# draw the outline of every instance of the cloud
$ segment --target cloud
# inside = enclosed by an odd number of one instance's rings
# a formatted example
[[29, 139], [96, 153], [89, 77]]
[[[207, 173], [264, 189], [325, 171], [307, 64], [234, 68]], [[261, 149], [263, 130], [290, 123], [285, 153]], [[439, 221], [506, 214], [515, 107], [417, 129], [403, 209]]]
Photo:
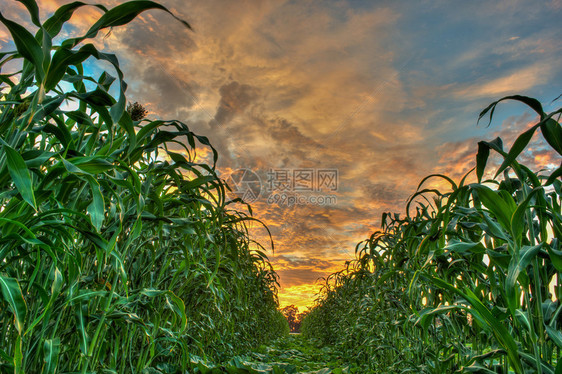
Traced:
[[257, 95], [256, 89], [246, 84], [241, 84], [235, 81], [233, 81], [220, 87], [219, 91], [221, 98], [215, 115], [213, 120], [219, 125], [228, 125], [235, 114], [243, 112], [255, 99]]
[[545, 83], [551, 79], [552, 71], [551, 67], [546, 64], [538, 63], [522, 69], [518, 69], [504, 76], [490, 80], [485, 80], [457, 90], [454, 94], [460, 98], [497, 97], [527, 91], [532, 88]]
[[[318, 286], [313, 279], [336, 269], [354, 256], [354, 245], [378, 227], [382, 211], [402, 212], [406, 201], [425, 174], [445, 173], [457, 179], [473, 167], [477, 141], [502, 136], [507, 147], [534, 119], [510, 112], [490, 128], [474, 127], [479, 111], [491, 101], [509, 93], [536, 94], [550, 100], [558, 95], [548, 85], [561, 80], [559, 31], [560, 0], [539, 7], [523, 2], [506, 1], [492, 4], [433, 2], [431, 6], [390, 2], [306, 1], [251, 0], [242, 2], [165, 0], [161, 3], [194, 26], [195, 32], [190, 32], [164, 12], [147, 11], [126, 27], [113, 29], [109, 36], [100, 35], [94, 42], [105, 51], [118, 54], [129, 85], [128, 97], [147, 105], [153, 117], [182, 119], [196, 133], [207, 136], [219, 152], [219, 171], [226, 174], [240, 167], [256, 171], [265, 185], [269, 169], [327, 168], [339, 170], [339, 189], [331, 194], [338, 198], [335, 204], [290, 206], [268, 203], [266, 194], [252, 205], [255, 216], [269, 225], [277, 248], [271, 259], [281, 274], [281, 301], [309, 305]], [[520, 159], [536, 167], [559, 164], [539, 135]], [[101, 14], [94, 7], [86, 7], [74, 16], [74, 27], [63, 31], [83, 33]], [[11, 18], [26, 20], [21, 5], [13, 1]], [[268, 234], [257, 225], [251, 231], [261, 243], [268, 243]], [[64, 1], [40, 0], [45, 15]], [[6, 43], [5, 31], [0, 27], [0, 43]]]

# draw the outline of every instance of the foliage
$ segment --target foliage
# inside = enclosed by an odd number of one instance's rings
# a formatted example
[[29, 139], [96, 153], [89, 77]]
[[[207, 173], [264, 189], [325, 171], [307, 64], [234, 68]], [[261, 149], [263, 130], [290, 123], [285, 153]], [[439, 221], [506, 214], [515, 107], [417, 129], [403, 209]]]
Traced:
[[295, 334], [272, 341], [270, 345], [262, 345], [251, 352], [233, 358], [222, 365], [208, 364], [199, 364], [194, 372], [199, 373], [262, 374], [294, 374], [298, 373], [309, 374], [336, 374], [367, 373], [357, 366], [347, 364], [338, 352], [328, 347], [319, 347], [314, 341], [304, 338], [299, 334]]
[[[206, 138], [193, 133], [182, 121], [143, 120], [146, 113], [141, 105], [133, 104], [126, 110], [125, 84], [116, 55], [97, 50], [89, 41], [103, 29], [125, 25], [146, 9], [169, 10], [148, 0], [126, 2], [109, 10], [97, 4], [103, 15], [84, 35], [52, 44], [77, 9], [89, 5], [79, 2], [63, 5], [43, 23], [35, 0], [20, 0], [29, 11], [35, 33], [1, 15], [0, 20], [11, 34], [17, 51], [0, 53], [0, 68], [19, 65], [19, 70], [0, 74], [0, 347], [0, 373], [43, 372], [171, 373], [191, 367], [194, 355], [216, 358], [231, 354], [276, 337], [288, 328], [277, 308], [276, 287], [278, 281], [261, 246], [250, 239], [245, 224], [254, 218], [232, 208], [224, 193], [228, 187], [214, 173], [217, 153]], [[88, 75], [87, 62], [93, 60], [109, 62], [116, 76], [105, 72], [96, 78]], [[198, 160], [197, 149], [206, 148], [213, 156], [211, 164]]]
[[[515, 100], [526, 104], [538, 113], [538, 122], [518, 137], [509, 151], [504, 151], [501, 139], [479, 143], [476, 164], [477, 183], [466, 184], [467, 175], [457, 184], [445, 175], [431, 175], [423, 179], [406, 208], [406, 217], [383, 213], [382, 228], [356, 247], [357, 258], [344, 270], [331, 276], [325, 286], [316, 306], [302, 324], [304, 335], [320, 338], [323, 343], [335, 345], [349, 357], [354, 357], [374, 372], [399, 372], [416, 371], [424, 373], [476, 372], [481, 373], [561, 373], [562, 317], [560, 274], [562, 270], [562, 249], [560, 245], [562, 230], [561, 200], [562, 194], [562, 166], [548, 174], [543, 172], [535, 173], [517, 161], [517, 156], [524, 152], [532, 136], [538, 129], [555, 154], [562, 155], [562, 130], [558, 121], [562, 109], [546, 114], [537, 100], [522, 96], [509, 96], [493, 103], [480, 114], [480, 120], [489, 113], [491, 122], [495, 107], [503, 100]], [[490, 152], [496, 152], [504, 159], [493, 179], [482, 181]], [[451, 187], [447, 192], [425, 186], [429, 179], [439, 179]]]

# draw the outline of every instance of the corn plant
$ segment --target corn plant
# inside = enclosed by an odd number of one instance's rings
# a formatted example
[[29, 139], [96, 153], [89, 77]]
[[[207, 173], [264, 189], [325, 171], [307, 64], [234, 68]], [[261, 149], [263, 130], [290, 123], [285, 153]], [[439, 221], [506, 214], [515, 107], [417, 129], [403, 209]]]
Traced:
[[[143, 11], [155, 9], [169, 13], [189, 29], [190, 25], [176, 17], [164, 7], [151, 1], [132, 1], [110, 8], [77, 2], [64, 5], [42, 22], [35, 0], [22, 0], [33, 23], [34, 32], [0, 14], [0, 20], [11, 34], [16, 50], [0, 53], [0, 288], [0, 373], [106, 372], [111, 373], [186, 372], [199, 359], [224, 357], [281, 334], [287, 327], [277, 308], [277, 278], [262, 247], [250, 238], [245, 223], [256, 219], [234, 207], [226, 198], [227, 185], [214, 173], [218, 154], [205, 136], [195, 135], [183, 122], [145, 119], [146, 112], [139, 103], [127, 105], [126, 84], [116, 55], [96, 49], [89, 41], [105, 29], [125, 25]], [[53, 43], [77, 9], [88, 6], [98, 7], [101, 15], [85, 34]], [[88, 75], [88, 63], [107, 61], [113, 69], [96, 77]], [[196, 150], [207, 146], [213, 156], [208, 162], [198, 160]], [[18, 66], [14, 71], [4, 71], [9, 66]]]
[[[558, 121], [562, 108], [547, 114], [537, 100], [522, 96], [509, 96], [495, 102], [481, 112], [479, 121], [488, 114], [492, 122], [494, 110], [501, 101], [514, 100], [526, 104], [538, 114], [538, 122], [518, 137], [508, 151], [504, 151], [501, 139], [479, 143], [476, 158], [475, 183], [467, 183], [468, 173], [458, 184], [444, 175], [431, 175], [423, 179], [406, 206], [406, 218], [383, 213], [382, 229], [357, 246], [357, 258], [346, 271], [335, 275], [327, 283], [316, 307], [303, 324], [303, 332], [341, 346], [346, 352], [362, 360], [366, 367], [377, 372], [391, 368], [393, 372], [420, 371], [426, 373], [465, 372], [494, 373], [562, 373], [562, 362], [559, 358], [562, 346], [560, 273], [562, 269], [562, 252], [559, 244], [561, 229], [562, 166], [548, 173], [534, 172], [516, 160], [539, 129], [554, 155], [562, 156], [562, 130]], [[483, 180], [491, 151], [498, 153], [503, 161], [491, 180]], [[438, 177], [451, 186], [447, 192], [424, 187], [427, 181]]]

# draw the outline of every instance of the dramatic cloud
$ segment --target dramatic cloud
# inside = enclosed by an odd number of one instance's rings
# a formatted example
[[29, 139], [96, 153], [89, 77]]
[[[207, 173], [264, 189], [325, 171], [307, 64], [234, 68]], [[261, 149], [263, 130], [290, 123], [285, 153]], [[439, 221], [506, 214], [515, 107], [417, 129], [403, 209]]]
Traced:
[[[269, 226], [277, 249], [269, 255], [281, 278], [280, 303], [310, 306], [321, 284], [314, 281], [339, 269], [354, 256], [355, 244], [379, 227], [381, 214], [387, 211], [404, 212], [406, 201], [423, 177], [431, 173], [444, 173], [458, 180], [473, 167], [478, 141], [502, 137], [507, 149], [519, 134], [534, 123], [535, 117], [521, 105], [501, 103], [491, 126], [475, 125], [479, 112], [492, 101], [507, 94], [526, 94], [547, 103], [544, 110], [553, 110], [557, 104], [547, 104], [561, 93], [552, 83], [561, 81], [562, 30], [558, 26], [562, 8], [560, 0], [533, 4], [521, 1], [479, 2], [389, 2], [252, 0], [241, 2], [221, 0], [196, 1], [164, 0], [160, 2], [191, 24], [196, 32], [189, 32], [165, 12], [147, 11], [125, 28], [117, 28], [94, 39], [96, 45], [119, 55], [129, 84], [129, 98], [147, 105], [153, 117], [182, 119], [196, 133], [207, 136], [219, 152], [219, 172], [226, 177], [239, 169], [252, 170], [261, 180], [261, 197], [252, 204], [254, 215]], [[519, 160], [539, 169], [561, 164], [538, 133], [527, 151]], [[292, 185], [284, 190], [271, 188], [271, 174], [303, 172], [311, 177], [312, 190], [300, 191]], [[85, 32], [100, 13], [95, 7], [86, 7], [77, 13], [74, 26], [64, 30], [65, 34]], [[20, 3], [13, 1], [0, 4], [3, 15], [20, 22], [29, 22]], [[337, 170], [337, 189], [319, 187], [318, 171]], [[40, 0], [44, 17], [64, 1]], [[251, 231], [265, 246], [269, 240], [267, 232], [256, 224]], [[9, 34], [0, 26], [0, 45], [5, 49]], [[90, 70], [112, 69], [92, 62]], [[427, 182], [447, 188], [437, 180]], [[493, 177], [493, 165], [486, 172]]]

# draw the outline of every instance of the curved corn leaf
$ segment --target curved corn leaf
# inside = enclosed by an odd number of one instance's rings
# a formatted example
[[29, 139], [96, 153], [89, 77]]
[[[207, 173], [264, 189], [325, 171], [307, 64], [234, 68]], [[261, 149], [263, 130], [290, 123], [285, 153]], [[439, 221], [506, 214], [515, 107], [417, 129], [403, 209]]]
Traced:
[[9, 172], [18, 191], [24, 200], [36, 210], [37, 208], [33, 189], [33, 185], [30, 173], [22, 156], [11, 147], [4, 143], [3, 148], [5, 152]]
[[22, 3], [27, 9], [31, 17], [32, 21], [36, 26], [41, 27], [40, 19], [39, 14], [39, 9], [37, 3], [33, 0], [17, 0], [17, 1]]
[[4, 299], [10, 306], [15, 318], [15, 325], [20, 335], [22, 334], [23, 328], [25, 323], [27, 312], [27, 306], [18, 282], [15, 278], [7, 277], [0, 274], [0, 286]]
[[3, 17], [2, 13], [0, 11], [0, 20], [8, 29], [13, 39], [18, 51], [23, 57], [32, 62], [37, 74], [38, 80], [42, 80], [44, 75], [43, 64], [44, 54], [41, 46], [30, 32], [20, 25]]
[[525, 222], [525, 214], [527, 210], [529, 204], [534, 195], [540, 191], [544, 191], [542, 187], [539, 187], [532, 190], [528, 195], [524, 201], [518, 205], [516, 209], [511, 218], [511, 229], [514, 239], [520, 238], [524, 230]]
[[470, 185], [472, 190], [476, 191], [479, 198], [487, 209], [497, 218], [498, 222], [502, 225], [505, 230], [511, 230], [511, 218], [514, 213], [510, 207], [498, 194], [498, 193], [483, 185], [475, 184]]
[[561, 126], [558, 122], [551, 118], [550, 118], [540, 125], [541, 131], [545, 139], [559, 155], [562, 155], [562, 130]]
[[48, 374], [52, 374], [56, 373], [57, 369], [61, 343], [60, 342], [60, 338], [56, 338], [52, 339], [48, 339], [43, 343], [44, 359], [44, 364], [43, 368], [42, 373]]
[[170, 14], [187, 28], [191, 29], [191, 26], [186, 22], [177, 17], [165, 7], [152, 1], [146, 0], [140, 0], [138, 1], [130, 1], [119, 5], [109, 10], [93, 25], [90, 28], [85, 35], [79, 38], [71, 39], [66, 40], [62, 45], [71, 48], [75, 46], [83, 40], [96, 37], [99, 31], [105, 28], [123, 25], [128, 23], [138, 16], [141, 13], [147, 10], [154, 9], [162, 10]]
[[67, 4], [60, 6], [51, 17], [44, 22], [43, 27], [53, 38], [58, 35], [64, 24], [72, 17], [73, 13], [81, 7], [89, 5], [94, 6], [100, 9], [105, 12], [107, 11], [107, 8], [101, 5], [95, 4], [89, 4], [78, 1], [77, 1]]
[[495, 177], [502, 173], [507, 167], [511, 166], [516, 159], [520, 154], [527, 146], [539, 125], [537, 124], [526, 131], [517, 138], [507, 154], [503, 162], [497, 171]]

